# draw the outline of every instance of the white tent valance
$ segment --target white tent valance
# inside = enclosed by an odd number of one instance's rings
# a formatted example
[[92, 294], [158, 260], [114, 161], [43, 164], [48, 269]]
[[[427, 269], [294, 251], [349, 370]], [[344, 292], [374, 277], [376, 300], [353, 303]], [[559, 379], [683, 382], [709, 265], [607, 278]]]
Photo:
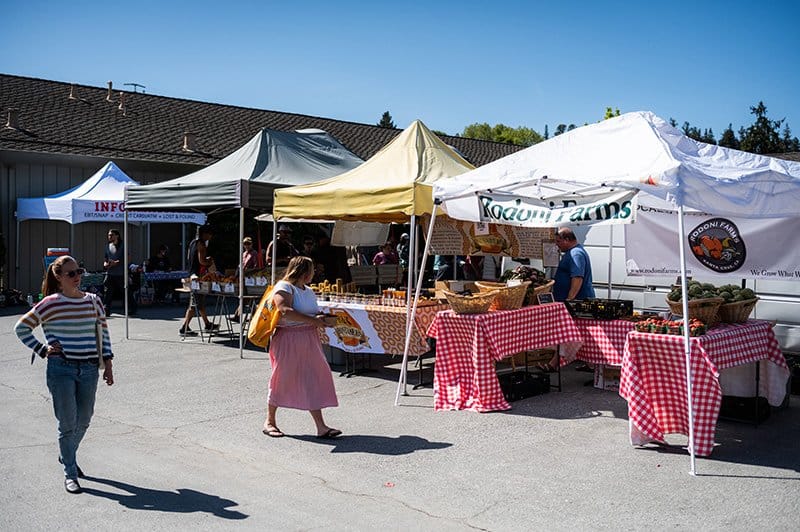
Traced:
[[[126, 187], [138, 185], [136, 181], [129, 177], [114, 162], [109, 162], [83, 183], [62, 193], [40, 198], [18, 198], [17, 203], [17, 222], [31, 219], [50, 220], [59, 220], [74, 224], [86, 222], [123, 222], [125, 209], [124, 195]], [[129, 212], [129, 221], [135, 223], [187, 223], [204, 224], [206, 218], [205, 214], [190, 212]]]

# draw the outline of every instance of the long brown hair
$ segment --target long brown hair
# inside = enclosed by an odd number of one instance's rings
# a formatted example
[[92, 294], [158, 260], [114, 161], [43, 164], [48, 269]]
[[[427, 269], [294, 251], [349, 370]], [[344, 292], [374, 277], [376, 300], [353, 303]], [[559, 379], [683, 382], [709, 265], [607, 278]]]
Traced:
[[314, 268], [313, 262], [311, 258], [303, 256], [296, 256], [291, 258], [289, 262], [285, 273], [282, 279], [293, 284], [299, 279], [311, 272], [313, 272]]
[[66, 255], [64, 255], [57, 258], [48, 268], [44, 277], [41, 289], [42, 294], [44, 297], [61, 291], [60, 284], [56, 276], [61, 274], [64, 265], [70, 262], [77, 263], [73, 257]]

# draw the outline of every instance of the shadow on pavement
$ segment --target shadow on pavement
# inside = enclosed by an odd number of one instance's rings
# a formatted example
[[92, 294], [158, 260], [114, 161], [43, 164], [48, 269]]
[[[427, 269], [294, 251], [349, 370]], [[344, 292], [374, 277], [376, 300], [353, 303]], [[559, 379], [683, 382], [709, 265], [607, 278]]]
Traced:
[[85, 480], [105, 485], [122, 490], [129, 493], [119, 493], [83, 486], [83, 492], [88, 494], [113, 500], [130, 509], [182, 513], [206, 512], [221, 518], [239, 520], [248, 518], [248, 515], [227, 508], [233, 506], [238, 506], [236, 502], [194, 490], [182, 488], [175, 491], [159, 490], [141, 487], [113, 480], [87, 476]]
[[347, 435], [334, 439], [323, 439], [308, 435], [306, 436], [287, 436], [294, 439], [333, 446], [331, 453], [363, 453], [383, 455], [399, 455], [410, 454], [416, 451], [442, 449], [452, 446], [449, 442], [431, 442], [421, 437], [409, 435], [402, 435], [395, 438], [383, 436], [365, 435]]

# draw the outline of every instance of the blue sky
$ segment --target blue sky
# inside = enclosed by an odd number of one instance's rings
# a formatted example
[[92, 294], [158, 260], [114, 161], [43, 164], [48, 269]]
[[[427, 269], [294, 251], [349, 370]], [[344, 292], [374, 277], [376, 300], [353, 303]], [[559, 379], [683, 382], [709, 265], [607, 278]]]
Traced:
[[431, 128], [454, 134], [475, 121], [530, 127], [542, 133], [547, 123], [551, 133], [559, 123], [580, 125], [601, 119], [607, 105], [626, 111], [645, 110], [702, 128], [712, 128], [717, 139], [730, 122], [736, 130], [753, 122], [749, 108], [763, 99], [772, 119], [786, 118], [795, 136], [800, 136], [800, 1], [682, 1], [662, 2], [546, 1], [374, 2], [170, 1], [141, 0], [137, 2], [2, 0], [0, 7], [0, 72], [98, 86], [135, 82], [145, 85], [148, 93], [375, 124], [386, 109], [400, 128], [419, 118]]

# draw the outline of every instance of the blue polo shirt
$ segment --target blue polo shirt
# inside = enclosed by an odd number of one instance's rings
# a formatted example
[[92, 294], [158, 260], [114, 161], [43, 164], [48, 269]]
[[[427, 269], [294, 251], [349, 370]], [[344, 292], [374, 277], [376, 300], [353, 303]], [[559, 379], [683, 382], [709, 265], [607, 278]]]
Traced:
[[595, 294], [593, 286], [591, 263], [588, 254], [585, 250], [582, 245], [579, 244], [574, 247], [562, 255], [554, 277], [555, 283], [553, 289], [553, 298], [557, 301], [565, 301], [569, 293], [570, 284], [573, 277], [583, 277], [583, 282], [581, 288], [575, 298], [580, 299], [594, 298]]

